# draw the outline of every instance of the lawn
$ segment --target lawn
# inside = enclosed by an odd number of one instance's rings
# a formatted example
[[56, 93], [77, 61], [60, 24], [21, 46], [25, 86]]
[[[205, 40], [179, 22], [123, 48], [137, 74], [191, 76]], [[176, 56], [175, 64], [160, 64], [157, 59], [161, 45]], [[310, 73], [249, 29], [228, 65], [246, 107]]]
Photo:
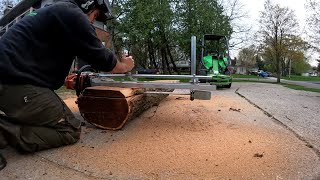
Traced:
[[242, 80], [233, 80], [233, 82], [246, 82], [261, 83], [265, 83], [276, 84], [281, 85], [283, 86], [291, 89], [304, 91], [315, 92], [320, 93], [320, 89], [312, 88], [308, 88], [303, 86], [290, 84], [284, 83], [279, 83], [281, 84], [274, 82], [260, 81], [252, 79], [248, 80], [244, 79]]
[[232, 78], [250, 78], [257, 79], [262, 78], [256, 75], [246, 75], [236, 74], [232, 74]]
[[305, 87], [303, 86], [290, 84], [284, 83], [282, 83], [280, 84], [288, 88], [296, 90], [307, 91], [312, 92], [316, 92], [320, 93], [320, 89], [310, 88]]
[[[320, 81], [320, 77], [309, 77], [294, 75], [292, 75], [290, 79], [288, 76], [284, 76], [280, 78], [282, 79], [288, 80], [299, 81]], [[245, 75], [237, 74], [233, 74], [232, 77], [235, 78], [252, 79], [258, 79], [263, 78], [258, 76], [252, 75]]]
[[283, 79], [297, 81], [320, 81], [320, 77], [308, 77], [302, 76], [292, 75], [290, 79], [288, 76], [284, 77], [281, 78]]

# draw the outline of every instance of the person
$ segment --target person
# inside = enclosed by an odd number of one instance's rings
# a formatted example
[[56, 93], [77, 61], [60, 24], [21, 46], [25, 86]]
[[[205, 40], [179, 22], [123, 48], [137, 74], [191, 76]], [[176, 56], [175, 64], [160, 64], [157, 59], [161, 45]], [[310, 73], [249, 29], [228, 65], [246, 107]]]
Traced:
[[[42, 150], [73, 144], [79, 140], [81, 129], [81, 123], [54, 91], [62, 86], [71, 66], [75, 56], [85, 60], [94, 68], [105, 72], [120, 73], [131, 71], [134, 66], [134, 61], [131, 56], [118, 58], [108, 49], [103, 46], [102, 42], [98, 39], [92, 24], [95, 20], [105, 21], [110, 13], [110, 8], [108, 0], [63, 0], [51, 5], [37, 10], [22, 19], [8, 30], [0, 39], [0, 148], [4, 148], [9, 145], [15, 148], [20, 152], [30, 153]], [[6, 160], [0, 153], [0, 170], [6, 166]]]

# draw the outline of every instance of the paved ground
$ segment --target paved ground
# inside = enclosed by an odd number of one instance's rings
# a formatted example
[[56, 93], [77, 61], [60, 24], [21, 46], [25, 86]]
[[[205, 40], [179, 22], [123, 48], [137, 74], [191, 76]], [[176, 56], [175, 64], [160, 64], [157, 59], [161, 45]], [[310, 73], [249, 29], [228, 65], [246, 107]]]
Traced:
[[269, 115], [273, 117], [275, 121], [277, 121], [292, 131], [294, 131], [298, 137], [300, 137], [311, 144], [317, 148], [315, 149], [320, 149], [320, 93], [316, 93], [300, 91], [290, 89], [276, 85], [262, 84], [248, 84], [244, 83], [240, 85], [237, 93], [241, 95], [258, 106]]
[[[160, 105], [149, 110], [128, 124], [120, 131], [106, 131], [95, 128], [88, 124], [84, 126], [81, 141], [75, 145], [41, 152], [31, 155], [19, 155], [13, 150], [9, 148], [1, 152], [7, 157], [8, 165], [0, 174], [0, 179], [320, 179], [320, 169], [319, 153], [320, 145], [320, 124], [320, 94], [291, 90], [274, 84], [234, 83], [230, 90], [213, 91], [212, 101], [189, 101], [188, 97], [170, 96], [163, 101]], [[78, 116], [74, 97], [71, 96], [65, 100]]]

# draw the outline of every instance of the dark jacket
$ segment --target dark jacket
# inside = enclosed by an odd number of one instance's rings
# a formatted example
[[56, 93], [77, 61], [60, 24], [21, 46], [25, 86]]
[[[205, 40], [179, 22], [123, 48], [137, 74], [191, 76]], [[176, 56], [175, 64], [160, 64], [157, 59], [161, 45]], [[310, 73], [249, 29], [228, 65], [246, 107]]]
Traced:
[[90, 64], [96, 69], [103, 71], [110, 71], [115, 67], [117, 60], [111, 51], [105, 48], [97, 37], [94, 29], [90, 23], [87, 17], [73, 0], [57, 2], [56, 4], [39, 9], [25, 17], [9, 29], [0, 39], [0, 82], [3, 84], [31, 84], [36, 86], [47, 87], [54, 90], [59, 88], [63, 85], [64, 80], [70, 69], [73, 59], [77, 56]]

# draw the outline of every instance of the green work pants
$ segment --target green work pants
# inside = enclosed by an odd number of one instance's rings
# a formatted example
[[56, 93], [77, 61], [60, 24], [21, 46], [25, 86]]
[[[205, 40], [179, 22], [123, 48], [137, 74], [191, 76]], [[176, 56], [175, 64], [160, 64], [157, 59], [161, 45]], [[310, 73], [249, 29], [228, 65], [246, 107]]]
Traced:
[[0, 85], [0, 109], [4, 114], [0, 115], [0, 128], [9, 144], [14, 147], [23, 152], [33, 152], [46, 149], [72, 144], [78, 141], [80, 137], [80, 133], [81, 123], [79, 119], [77, 119], [66, 105], [55, 92], [49, 89], [30, 85]]

